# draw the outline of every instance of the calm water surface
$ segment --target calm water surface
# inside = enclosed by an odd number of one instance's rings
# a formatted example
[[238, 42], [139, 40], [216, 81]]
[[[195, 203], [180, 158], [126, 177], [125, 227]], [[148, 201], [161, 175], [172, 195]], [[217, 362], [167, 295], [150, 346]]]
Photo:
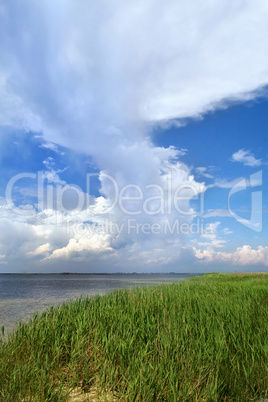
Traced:
[[53, 305], [57, 305], [65, 301], [83, 296], [90, 296], [108, 293], [120, 288], [131, 288], [135, 286], [151, 286], [156, 284], [176, 282], [195, 275], [189, 274], [170, 274], [166, 275], [160, 274], [106, 275], [68, 274], [69, 275], [56, 274], [36, 275], [32, 274], [22, 275], [12, 275], [0, 274], [0, 326], [4, 325], [6, 333], [10, 332], [16, 325], [20, 321], [25, 321], [31, 318], [34, 312], [40, 312]]

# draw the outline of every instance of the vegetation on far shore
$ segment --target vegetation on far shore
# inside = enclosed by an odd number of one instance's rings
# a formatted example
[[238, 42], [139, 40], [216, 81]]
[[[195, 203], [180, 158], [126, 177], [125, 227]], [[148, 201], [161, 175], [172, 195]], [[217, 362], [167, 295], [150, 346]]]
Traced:
[[79, 387], [84, 393], [97, 388], [100, 393], [104, 391], [114, 396], [115, 400], [130, 401], [244, 401], [266, 399], [268, 395], [268, 274], [208, 274], [179, 283], [127, 290], [120, 290], [108, 295], [78, 299], [35, 315], [29, 323], [19, 325], [7, 340], [0, 341], [0, 400], [9, 401], [66, 401], [71, 390]]

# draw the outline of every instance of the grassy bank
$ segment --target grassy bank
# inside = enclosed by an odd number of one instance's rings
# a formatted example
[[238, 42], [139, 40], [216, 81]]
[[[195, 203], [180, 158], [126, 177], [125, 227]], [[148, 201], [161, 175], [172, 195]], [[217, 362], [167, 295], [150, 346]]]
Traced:
[[35, 316], [30, 323], [21, 325], [9, 336], [8, 340], [0, 343], [0, 393], [5, 401], [64, 401], [72, 388], [80, 387], [86, 392], [93, 388], [107, 390], [119, 400], [134, 401], [246, 401], [255, 398], [259, 399], [267, 397], [268, 341], [268, 274], [244, 275], [208, 274], [182, 283], [130, 290], [122, 290], [100, 297], [79, 299]]

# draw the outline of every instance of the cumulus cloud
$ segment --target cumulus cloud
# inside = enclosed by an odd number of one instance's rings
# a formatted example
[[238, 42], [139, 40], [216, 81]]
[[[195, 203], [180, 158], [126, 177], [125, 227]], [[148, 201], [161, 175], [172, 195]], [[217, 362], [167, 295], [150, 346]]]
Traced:
[[[99, 196], [95, 203], [86, 209], [69, 211], [57, 209], [46, 209], [34, 212], [30, 215], [16, 213], [3, 203], [0, 212], [1, 216], [0, 227], [0, 256], [2, 263], [8, 263], [8, 267], [17, 267], [21, 268], [31, 266], [42, 271], [52, 269], [65, 270], [66, 264], [82, 263], [87, 265], [89, 270], [95, 271], [99, 268], [108, 271], [116, 266], [119, 270], [131, 269], [136, 271], [143, 270], [144, 265], [153, 268], [153, 262], [157, 262], [160, 267], [178, 259], [180, 252], [178, 248], [181, 244], [180, 236], [175, 232], [161, 233], [161, 225], [158, 225], [159, 235], [151, 236], [150, 224], [142, 219], [133, 218], [131, 228], [125, 220], [119, 222], [117, 216], [107, 214], [107, 200]], [[140, 226], [146, 224], [145, 230]], [[103, 264], [99, 267], [100, 262]]]
[[[140, 122], [153, 122], [197, 116], [225, 105], [228, 100], [248, 100], [256, 95], [256, 89], [268, 83], [266, 42], [268, 11], [267, 4], [260, 0], [233, 3], [230, 10], [230, 5], [222, 1], [196, 3], [171, 0], [167, 3], [162, 1], [112, 2], [103, 0], [96, 4], [92, 2], [58, 1], [57, 6], [50, 0], [43, 2], [28, 1], [26, 6], [15, 0], [1, 5], [1, 24], [3, 80], [6, 90], [16, 101], [12, 101], [14, 106], [18, 103], [16, 116], [22, 115], [26, 125], [42, 126], [46, 137], [53, 137], [51, 141], [61, 142], [84, 151], [85, 143], [91, 151], [99, 147], [88, 141], [94, 138], [96, 132], [107, 138], [117, 135], [132, 139], [140, 137]], [[74, 130], [79, 140], [72, 142]], [[31, 115], [27, 117], [26, 109], [30, 111]], [[125, 123], [131, 121], [131, 126]]]
[[[111, 159], [116, 160], [126, 148], [133, 151], [133, 160], [140, 155], [140, 147], [154, 125], [163, 122], [197, 116], [220, 107], [225, 107], [230, 100], [247, 100], [256, 96], [256, 90], [267, 84], [268, 80], [266, 42], [262, 39], [268, 37], [268, 6], [262, 1], [236, 3], [231, 6], [220, 1], [196, 3], [171, 0], [167, 3], [162, 1], [112, 2], [103, 0], [97, 4], [92, 2], [60, 1], [56, 5], [50, 0], [43, 2], [28, 1], [26, 6], [15, 0], [1, 5], [1, 60], [2, 92], [8, 103], [0, 110], [6, 110], [2, 123], [21, 125], [35, 131], [42, 132], [48, 144], [57, 143], [92, 155], [101, 170], [110, 167]], [[125, 171], [126, 166], [122, 161], [121, 170]], [[148, 140], [148, 149], [153, 146]]]
[[38, 256], [46, 254], [50, 251], [51, 247], [49, 243], [45, 243], [37, 247], [36, 249], [32, 251], [28, 251], [27, 254], [27, 255], [32, 256]]
[[112, 251], [112, 249], [109, 245], [110, 243], [109, 239], [109, 235], [102, 236], [99, 234], [92, 234], [88, 237], [84, 232], [82, 236], [76, 236], [73, 238], [71, 238], [66, 246], [55, 250], [45, 259], [47, 260], [60, 259], [64, 260], [77, 259], [84, 261], [87, 256], [93, 253], [98, 253], [103, 252]]
[[233, 265], [240, 265], [244, 266], [249, 265], [261, 265], [268, 266], [268, 247], [259, 246], [255, 249], [248, 245], [243, 246], [238, 248], [232, 253], [216, 251], [209, 249], [202, 251], [199, 249], [195, 249], [195, 254], [197, 258], [203, 261], [211, 263], [229, 263]]
[[246, 166], [256, 167], [261, 165], [262, 163], [263, 162], [259, 159], [256, 159], [254, 155], [249, 151], [248, 150], [240, 149], [232, 155], [231, 160], [234, 162], [238, 162], [242, 163]]
[[[53, 152], [59, 152], [55, 143], [92, 156], [94, 163], [100, 171], [101, 195], [90, 207], [86, 204], [75, 219], [77, 224], [89, 221], [99, 226], [108, 214], [110, 223], [123, 224], [137, 209], [142, 208], [136, 222], [140, 224], [160, 222], [163, 227], [167, 214], [172, 224], [178, 217], [182, 222], [190, 223], [194, 215], [190, 200], [207, 189], [203, 184], [195, 181], [189, 168], [179, 160], [186, 150], [177, 150], [172, 147], [162, 148], [153, 146], [152, 130], [159, 125], [182, 124], [186, 118], [200, 118], [204, 113], [228, 106], [230, 102], [248, 100], [265, 93], [264, 87], [268, 82], [268, 55], [267, 51], [268, 23], [268, 4], [261, 0], [230, 3], [219, 1], [190, 2], [169, 0], [108, 1], [90, 2], [67, 0], [37, 2], [30, 0], [23, 4], [17, 0], [0, 4], [1, 27], [0, 104], [0, 124], [32, 131], [43, 135], [45, 147]], [[130, 235], [125, 229], [118, 237], [89, 234], [84, 237], [66, 235], [53, 221], [55, 215], [40, 211], [30, 223], [19, 216], [11, 227], [17, 235], [18, 253], [23, 251], [30, 257], [60, 258], [96, 252], [114, 252], [120, 247], [131, 247], [132, 242], [149, 242], [149, 237], [142, 233]], [[123, 188], [128, 212], [122, 212], [122, 206], [108, 213], [115, 189], [109, 175], [117, 183], [119, 193]], [[44, 165], [52, 171], [46, 173], [46, 179], [61, 188], [67, 185], [54, 170], [52, 157], [45, 159]], [[169, 193], [173, 199], [182, 186], [184, 191], [179, 210], [168, 211], [170, 201], [165, 195]], [[160, 249], [172, 238], [163, 234], [155, 237], [151, 248]], [[22, 241], [21, 234], [30, 239], [37, 229], [47, 237], [37, 236], [38, 241], [31, 245]], [[210, 173], [201, 167], [198, 172], [209, 179]], [[140, 198], [143, 194], [149, 200], [145, 205]], [[58, 210], [61, 214], [69, 216], [66, 211]], [[161, 207], [159, 214], [151, 213]], [[161, 196], [165, 201], [159, 206]], [[163, 192], [159, 198], [159, 187]], [[62, 235], [63, 241], [57, 240]]]

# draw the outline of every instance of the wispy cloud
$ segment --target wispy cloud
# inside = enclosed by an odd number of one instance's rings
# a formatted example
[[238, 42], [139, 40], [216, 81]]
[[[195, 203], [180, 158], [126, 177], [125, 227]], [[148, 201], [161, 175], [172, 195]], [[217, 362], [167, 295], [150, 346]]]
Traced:
[[224, 234], [229, 235], [227, 234], [231, 234], [234, 232], [228, 228], [224, 228], [223, 231]]
[[210, 168], [202, 167], [197, 167], [196, 169], [195, 167], [195, 172], [196, 170], [197, 174], [204, 177], [209, 178], [209, 179], [215, 177], [210, 173], [211, 169]]
[[58, 147], [55, 143], [49, 142], [45, 142], [41, 144], [40, 147], [41, 148], [47, 149], [52, 151], [60, 155], [64, 155], [64, 152], [60, 151]]
[[256, 159], [254, 155], [248, 150], [242, 149], [240, 149], [232, 155], [231, 160], [231, 161], [235, 162], [239, 162], [244, 164], [246, 166], [256, 167], [261, 165], [262, 163], [261, 159]]
[[243, 190], [247, 187], [253, 187], [260, 186], [262, 185], [262, 181], [261, 176], [259, 177], [254, 177], [246, 178], [240, 177], [232, 180], [222, 179], [216, 179], [214, 183], [206, 187], [210, 188], [216, 187], [220, 188], [225, 189], [230, 189], [234, 188]]
[[231, 217], [230, 211], [226, 209], [210, 209], [202, 215], [203, 218], [218, 217]]
[[52, 170], [53, 170], [55, 165], [55, 161], [53, 157], [49, 156], [49, 157], [45, 159], [42, 163], [44, 164], [47, 169]]
[[216, 179], [215, 182], [211, 187], [216, 187], [226, 189], [230, 189], [234, 187], [235, 186], [239, 186], [239, 183], [241, 183], [241, 188], [244, 188], [243, 182], [244, 184], [244, 179], [242, 178], [235, 178], [237, 179], [230, 180], [230, 181], [226, 179]]

